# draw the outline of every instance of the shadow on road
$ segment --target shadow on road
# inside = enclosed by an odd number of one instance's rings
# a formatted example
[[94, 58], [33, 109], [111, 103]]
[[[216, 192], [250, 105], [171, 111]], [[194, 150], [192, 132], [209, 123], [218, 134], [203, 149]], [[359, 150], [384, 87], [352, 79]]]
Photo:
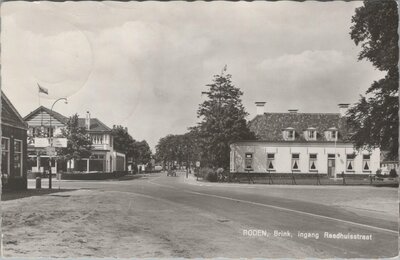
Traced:
[[77, 190], [75, 189], [27, 189], [29, 190], [17, 191], [2, 191], [1, 197], [1, 201], [5, 201], [18, 199], [35, 196], [41, 196], [50, 194], [64, 192]]

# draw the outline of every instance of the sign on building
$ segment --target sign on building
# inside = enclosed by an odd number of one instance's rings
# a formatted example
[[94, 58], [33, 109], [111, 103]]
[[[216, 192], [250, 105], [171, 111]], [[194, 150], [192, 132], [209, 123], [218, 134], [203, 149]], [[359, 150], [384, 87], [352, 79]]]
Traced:
[[59, 148], [63, 147], [67, 147], [67, 138], [53, 138], [52, 143], [53, 141], [52, 147], [59, 147]]
[[43, 148], [53, 146], [51, 147], [56, 147], [60, 148], [63, 147], [67, 147], [67, 138], [52, 138], [52, 145], [50, 145], [50, 141], [49, 138], [34, 138], [34, 147], [39, 148]]

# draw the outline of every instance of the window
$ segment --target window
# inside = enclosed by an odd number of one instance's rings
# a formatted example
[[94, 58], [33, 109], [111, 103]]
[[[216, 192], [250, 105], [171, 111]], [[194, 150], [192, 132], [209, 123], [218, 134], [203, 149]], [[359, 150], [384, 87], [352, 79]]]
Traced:
[[364, 172], [368, 172], [372, 171], [370, 169], [370, 156], [368, 153], [367, 155], [363, 155], [363, 170]]
[[346, 171], [354, 171], [354, 162], [355, 154], [347, 154], [346, 159]]
[[245, 170], [249, 170], [253, 168], [252, 165], [253, 167], [253, 154], [251, 153], [246, 153], [245, 156]]
[[267, 171], [274, 171], [275, 169], [275, 154], [271, 153], [268, 153], [267, 156]]
[[299, 161], [300, 155], [298, 154], [292, 154], [292, 170], [295, 171], [299, 171]]
[[93, 135], [91, 137], [93, 145], [94, 144], [103, 144], [103, 135]]
[[329, 141], [333, 141], [337, 140], [338, 136], [338, 131], [335, 129], [331, 129], [327, 131], [326, 132], [326, 139]]
[[22, 176], [22, 167], [23, 163], [22, 158], [22, 141], [20, 140], [16, 140], [15, 138], [14, 143], [14, 166], [15, 174], [21, 176]]
[[310, 130], [307, 130], [307, 140], [316, 140], [317, 134], [316, 130], [312, 129], [308, 129]]
[[283, 131], [283, 136], [284, 140], [295, 140], [295, 130], [292, 128], [288, 128]]
[[309, 157], [309, 170], [312, 171], [317, 171], [317, 154], [310, 154]]
[[9, 144], [10, 140], [7, 138], [2, 138], [1, 142], [2, 148], [2, 160], [1, 169], [2, 177], [7, 178], [9, 177], [10, 171], [10, 148]]

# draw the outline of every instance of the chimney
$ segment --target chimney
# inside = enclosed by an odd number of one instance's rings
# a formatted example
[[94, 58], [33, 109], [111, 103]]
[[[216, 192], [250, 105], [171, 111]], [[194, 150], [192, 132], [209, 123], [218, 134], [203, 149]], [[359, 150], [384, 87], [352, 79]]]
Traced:
[[266, 102], [255, 102], [256, 106], [257, 115], [262, 115], [266, 112], [265, 110], [265, 106]]
[[345, 117], [347, 113], [349, 106], [349, 104], [345, 104], [341, 103], [343, 104], [338, 104], [340, 116], [343, 117]]
[[88, 110], [86, 113], [85, 125], [87, 130], [90, 130], [90, 118], [91, 120], [90, 116], [90, 112]]
[[299, 109], [290, 109], [288, 110], [290, 114], [297, 114], [298, 110]]

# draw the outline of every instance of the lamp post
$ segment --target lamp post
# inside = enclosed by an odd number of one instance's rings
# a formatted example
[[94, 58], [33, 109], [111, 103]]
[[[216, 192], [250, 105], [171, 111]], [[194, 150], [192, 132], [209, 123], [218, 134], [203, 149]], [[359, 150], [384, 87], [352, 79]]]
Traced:
[[[49, 136], [50, 150], [51, 150], [49, 154], [49, 189], [52, 189], [52, 154], [53, 140], [53, 136], [52, 121], [52, 115], [50, 115], [49, 126], [50, 124]], [[53, 112], [53, 108], [56, 103], [61, 100], [64, 100], [66, 105], [68, 102], [66, 98], [60, 98], [55, 101], [54, 102], [51, 107], [51, 113]]]

